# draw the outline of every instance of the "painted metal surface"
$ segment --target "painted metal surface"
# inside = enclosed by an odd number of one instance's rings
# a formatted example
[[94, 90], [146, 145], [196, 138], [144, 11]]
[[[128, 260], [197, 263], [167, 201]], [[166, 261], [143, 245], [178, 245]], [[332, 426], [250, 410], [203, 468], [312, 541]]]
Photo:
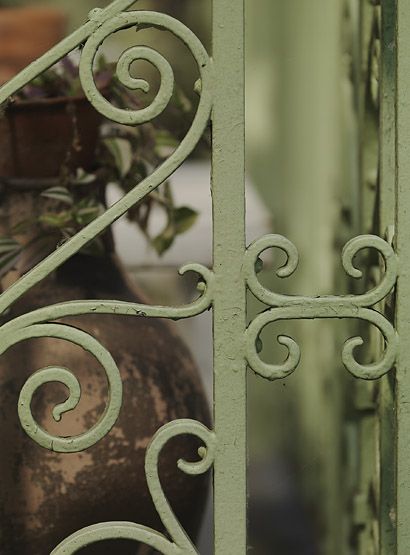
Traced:
[[396, 325], [401, 337], [397, 366], [397, 390], [396, 397], [397, 431], [397, 553], [403, 555], [409, 551], [410, 541], [410, 530], [409, 526], [410, 516], [410, 467], [409, 463], [410, 453], [410, 409], [408, 401], [410, 390], [410, 355], [409, 346], [410, 328], [409, 305], [410, 269], [408, 264], [410, 244], [408, 239], [410, 230], [409, 208], [410, 204], [410, 189], [409, 185], [410, 171], [410, 90], [409, 86], [410, 70], [410, 40], [409, 36], [410, 16], [410, 7], [407, 1], [397, 0], [397, 24], [396, 31], [397, 65], [396, 98], [396, 239], [397, 251], [401, 264], [397, 290]]
[[[214, 233], [212, 270], [191, 262], [181, 269], [181, 274], [190, 271], [200, 275], [199, 297], [188, 305], [179, 307], [151, 306], [112, 301], [73, 301], [36, 310], [4, 324], [0, 330], [0, 353], [29, 337], [54, 337], [76, 344], [92, 354], [105, 370], [110, 388], [108, 403], [101, 420], [85, 434], [70, 438], [54, 437], [37, 424], [31, 412], [30, 404], [36, 390], [45, 383], [56, 381], [63, 383], [69, 391], [68, 400], [54, 408], [53, 417], [58, 421], [66, 411], [75, 410], [81, 395], [79, 382], [70, 370], [58, 366], [40, 369], [30, 377], [21, 391], [18, 408], [21, 424], [28, 435], [42, 447], [62, 453], [84, 451], [110, 432], [121, 408], [122, 386], [117, 366], [109, 352], [94, 338], [84, 332], [55, 322], [63, 317], [87, 314], [126, 314], [141, 318], [154, 317], [178, 319], [193, 317], [209, 309], [213, 310], [214, 334], [214, 430], [209, 430], [198, 422], [183, 420], [171, 422], [158, 431], [147, 450], [145, 470], [151, 495], [169, 537], [135, 523], [123, 522], [102, 523], [79, 531], [54, 548], [55, 555], [75, 553], [85, 546], [112, 538], [131, 539], [145, 544], [164, 554], [194, 554], [197, 550], [175, 517], [162, 489], [158, 472], [158, 456], [170, 438], [183, 434], [195, 435], [203, 442], [197, 462], [178, 461], [180, 471], [193, 475], [203, 473], [214, 467], [215, 554], [246, 554], [246, 366], [267, 380], [283, 379], [296, 371], [302, 352], [293, 338], [281, 335], [277, 341], [289, 351], [286, 361], [276, 364], [264, 362], [259, 335], [268, 324], [286, 320], [339, 319], [360, 320], [378, 329], [382, 337], [378, 359], [359, 363], [354, 350], [365, 342], [358, 336], [349, 339], [342, 348], [341, 358], [345, 367], [353, 376], [362, 380], [376, 380], [387, 374], [397, 364], [398, 388], [397, 406], [398, 442], [397, 458], [398, 554], [408, 553], [410, 507], [408, 459], [410, 448], [408, 341], [400, 342], [396, 329], [385, 314], [383, 301], [392, 293], [398, 280], [397, 329], [403, 338], [410, 334], [408, 312], [410, 299], [409, 261], [409, 189], [410, 107], [409, 103], [410, 47], [410, 7], [407, 0], [398, 0], [397, 163], [397, 256], [392, 246], [390, 235], [385, 239], [369, 233], [350, 240], [342, 251], [342, 264], [348, 276], [358, 279], [364, 275], [354, 264], [358, 252], [370, 249], [379, 253], [381, 262], [378, 282], [362, 294], [314, 297], [278, 294], [266, 288], [258, 279], [262, 253], [269, 249], [280, 249], [288, 260], [277, 272], [278, 277], [287, 278], [297, 270], [298, 250], [289, 240], [279, 235], [269, 235], [245, 247], [244, 131], [244, 0], [215, 0], [213, 4], [213, 52], [211, 58], [196, 36], [182, 23], [165, 14], [145, 11], [127, 11], [135, 0], [116, 0], [108, 8], [91, 10], [88, 22], [0, 89], [0, 104], [33, 79], [79, 45], [83, 45], [80, 69], [81, 82], [88, 100], [102, 114], [113, 121], [128, 125], [136, 125], [152, 120], [166, 108], [173, 92], [174, 74], [167, 60], [155, 50], [139, 46], [130, 47], [120, 57], [117, 68], [118, 79], [129, 89], [149, 91], [149, 83], [130, 76], [130, 66], [141, 58], [158, 68], [161, 79], [159, 91], [149, 106], [137, 111], [120, 109], [108, 103], [95, 87], [92, 68], [99, 46], [112, 34], [121, 29], [152, 27], [169, 31], [189, 48], [198, 68], [199, 78], [196, 89], [201, 98], [191, 127], [175, 152], [145, 180], [1, 295], [0, 312], [4, 312], [28, 290], [52, 272], [145, 196], [163, 183], [187, 158], [194, 149], [207, 125], [212, 121], [212, 185]], [[247, 325], [246, 294], [248, 289], [267, 309]], [[393, 224], [384, 212], [386, 228]]]

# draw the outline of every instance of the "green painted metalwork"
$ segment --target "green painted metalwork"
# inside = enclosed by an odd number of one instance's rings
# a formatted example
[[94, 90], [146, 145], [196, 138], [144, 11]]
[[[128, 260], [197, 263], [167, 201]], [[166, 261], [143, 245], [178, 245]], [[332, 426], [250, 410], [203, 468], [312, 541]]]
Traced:
[[217, 448], [214, 466], [214, 509], [215, 553], [245, 553], [247, 549], [246, 540], [246, 505], [247, 501], [246, 474], [246, 363], [243, 350], [246, 321], [246, 285], [241, 271], [245, 249], [245, 194], [244, 173], [245, 169], [244, 36], [244, 0], [214, 0], [213, 5], [213, 56], [215, 67], [213, 120], [212, 185], [214, 236], [213, 242], [215, 286], [213, 310], [214, 356], [214, 422], [217, 439]]
[[397, 424], [397, 554], [402, 555], [409, 552], [410, 538], [409, 526], [410, 516], [410, 467], [409, 463], [410, 449], [410, 416], [408, 399], [410, 391], [409, 372], [410, 356], [408, 339], [410, 331], [409, 302], [409, 293], [410, 279], [408, 262], [410, 244], [408, 240], [410, 228], [409, 208], [410, 204], [410, 189], [409, 185], [410, 171], [410, 105], [409, 101], [410, 41], [408, 30], [410, 25], [410, 7], [407, 1], [397, 0], [396, 46], [397, 51], [396, 112], [396, 231], [395, 238], [399, 259], [401, 263], [397, 292], [396, 319], [396, 324], [398, 331], [403, 339], [400, 343], [397, 365], [397, 386], [396, 400]]
[[[395, 219], [395, 150], [396, 146], [395, 135], [396, 53], [395, 43], [396, 1], [383, 0], [381, 4], [381, 37], [380, 70], [380, 141], [379, 186], [380, 190], [379, 203], [379, 234], [385, 234], [391, 241], [394, 233], [392, 225]], [[379, 398], [380, 442], [380, 547], [381, 555], [388, 555], [395, 552], [396, 544], [396, 527], [395, 482], [396, 477], [395, 462], [395, 439], [396, 435], [395, 416], [395, 382], [393, 374], [381, 380]], [[391, 301], [384, 307], [391, 313], [393, 309]]]
[[[152, 120], [166, 108], [173, 92], [174, 76], [172, 68], [164, 56], [151, 48], [132, 46], [120, 56], [117, 67], [118, 78], [128, 89], [148, 92], [149, 84], [144, 80], [131, 77], [130, 68], [135, 60], [145, 60], [155, 66], [162, 78], [159, 90], [149, 107], [135, 111], [117, 108], [106, 101], [94, 84], [93, 63], [99, 48], [106, 38], [122, 29], [152, 27], [169, 31], [188, 47], [197, 65], [199, 77], [196, 89], [201, 98], [191, 127], [175, 152], [147, 178], [102, 215], [9, 288], [0, 296], [0, 314], [4, 312], [28, 290], [52, 272], [125, 213], [131, 207], [164, 182], [187, 158], [194, 149], [208, 123], [212, 120], [213, 156], [212, 185], [214, 236], [212, 270], [195, 263], [182, 267], [180, 273], [195, 272], [201, 279], [198, 298], [188, 305], [179, 307], [151, 306], [106, 300], [73, 301], [36, 310], [4, 324], [0, 330], [0, 354], [29, 337], [54, 337], [78, 345], [93, 355], [105, 370], [109, 385], [109, 399], [101, 420], [90, 430], [80, 436], [65, 438], [53, 436], [36, 423], [30, 407], [34, 392], [44, 384], [54, 381], [64, 383], [69, 393], [67, 400], [54, 408], [53, 415], [57, 421], [68, 411], [75, 410], [81, 395], [79, 382], [70, 370], [58, 366], [40, 369], [30, 377], [21, 391], [18, 409], [22, 427], [33, 440], [46, 449], [66, 453], [86, 450], [111, 431], [121, 407], [122, 387], [117, 366], [110, 354], [95, 338], [77, 329], [55, 322], [63, 317], [87, 314], [117, 314], [178, 319], [195, 317], [209, 308], [213, 310], [214, 336], [214, 430], [209, 430], [198, 422], [183, 420], [171, 422], [158, 431], [147, 450], [145, 470], [150, 493], [169, 537], [135, 523], [123, 522], [103, 523], [78, 531], [55, 548], [54, 555], [72, 554], [89, 545], [109, 539], [122, 538], [141, 542], [164, 554], [196, 554], [196, 549], [175, 517], [162, 489], [158, 472], [158, 456], [170, 438], [183, 434], [195, 435], [203, 442], [198, 462], [178, 461], [179, 470], [191, 475], [201, 474], [214, 467], [215, 554], [246, 554], [246, 381], [247, 367], [268, 380], [282, 379], [295, 372], [302, 353], [294, 339], [281, 335], [277, 341], [289, 351], [286, 360], [280, 364], [266, 363], [261, 355], [259, 337], [264, 327], [273, 322], [306, 319], [339, 319], [360, 320], [377, 328], [381, 335], [379, 358], [370, 362], [358, 362], [354, 350], [365, 342], [358, 336], [348, 339], [340, 354], [344, 365], [355, 378], [376, 381], [397, 365], [397, 507], [398, 511], [397, 554], [409, 553], [410, 500], [408, 460], [410, 452], [408, 341], [399, 342], [398, 332], [404, 338], [409, 334], [410, 282], [406, 261], [410, 260], [409, 241], [410, 113], [409, 95], [410, 85], [410, 7], [407, 0], [397, 0], [398, 14], [397, 43], [398, 51], [397, 110], [397, 188], [396, 255], [391, 244], [391, 234], [385, 239], [368, 233], [348, 241], [342, 253], [342, 264], [348, 276], [358, 279], [364, 275], [355, 265], [355, 257], [363, 250], [374, 249], [383, 261], [378, 282], [362, 294], [318, 297], [278, 294], [262, 285], [258, 278], [262, 252], [277, 248], [286, 254], [287, 262], [276, 272], [279, 278], [287, 278], [297, 270], [298, 250], [289, 240], [279, 235], [269, 235], [245, 247], [244, 137], [244, 0], [215, 0], [213, 4], [213, 55], [211, 59], [199, 40], [184, 24], [165, 14], [146, 11], [128, 11], [136, 0], [117, 0], [105, 9], [93, 9], [84, 25], [0, 89], [0, 104], [6, 103], [9, 97], [79, 45], [83, 45], [80, 68], [81, 81], [88, 100], [101, 114], [118, 123], [136, 125]], [[389, 126], [383, 157], [384, 204], [389, 204], [393, 178], [390, 170], [392, 130]], [[384, 301], [394, 290], [398, 280], [397, 331], [384, 312]], [[247, 326], [246, 289], [267, 307]], [[391, 89], [386, 106], [384, 125], [390, 125], [393, 114]], [[383, 28], [391, 39], [393, 10]], [[383, 225], [391, 230], [390, 213], [383, 212]], [[385, 77], [393, 61], [385, 56]], [[386, 2], [384, 6], [390, 9], [395, 4]]]
[[[161, 79], [160, 89], [150, 106], [139, 111], [121, 110], [109, 104], [98, 91], [94, 83], [92, 66], [99, 47], [106, 38], [118, 30], [141, 26], [166, 29], [188, 46], [197, 64], [200, 77], [200, 99], [195, 118], [185, 138], [170, 158], [147, 178], [74, 238], [63, 245], [15, 284], [1, 295], [0, 309], [2, 313], [29, 289], [57, 268], [91, 240], [109, 226], [142, 198], [165, 181], [192, 152], [210, 119], [213, 93], [213, 64], [201, 43], [189, 29], [178, 21], [164, 14], [142, 11], [126, 11], [135, 1], [118, 0], [104, 10], [96, 9], [90, 13], [89, 22], [25, 70], [0, 90], [0, 104], [39, 74], [85, 41], [81, 59], [80, 74], [85, 94], [96, 109], [112, 120], [129, 125], [141, 124], [158, 116], [166, 107], [173, 93], [174, 81], [173, 70], [164, 57], [154, 50], [143, 47], [130, 47], [120, 58], [117, 68], [117, 77], [128, 88], [148, 92], [149, 84], [141, 79], [133, 79], [129, 72], [131, 64], [138, 59], [146, 60], [158, 69]], [[44, 368], [34, 373], [24, 386], [20, 394], [18, 411], [21, 423], [27, 434], [42, 447], [62, 453], [83, 451], [109, 433], [118, 416], [122, 401], [122, 386], [117, 366], [110, 354], [98, 341], [84, 332], [52, 321], [65, 316], [92, 313], [134, 315], [138, 317], [189, 318], [209, 308], [216, 297], [215, 291], [216, 274], [197, 264], [189, 264], [180, 270], [182, 274], [188, 271], [196, 272], [201, 278], [199, 298], [189, 305], [178, 308], [138, 305], [113, 301], [96, 301], [64, 303], [31, 312], [4, 325], [0, 341], [2, 354], [12, 346], [30, 337], [54, 337], [76, 344], [92, 354], [106, 371], [109, 387], [109, 399], [101, 420], [90, 430], [78, 437], [64, 438], [52, 436], [35, 422], [31, 412], [31, 401], [36, 390], [45, 383], [56, 381], [63, 383], [69, 391], [69, 399], [54, 408], [53, 415], [57, 422], [65, 412], [76, 409], [81, 393], [80, 384], [72, 372], [62, 367]], [[173, 437], [183, 434], [195, 435], [205, 444], [199, 453], [201, 460], [196, 463], [178, 462], [180, 470], [191, 475], [205, 473], [214, 462], [216, 446], [215, 434], [196, 421], [183, 420], [170, 423], [158, 431], [147, 450], [146, 461], [146, 477], [152, 497], [162, 521], [172, 540], [155, 531], [134, 523], [106, 523], [79, 531], [56, 547], [54, 554], [75, 553], [85, 546], [112, 538], [124, 538], [144, 543], [165, 554], [178, 553], [196, 553], [195, 548], [176, 519], [163, 493], [158, 473], [158, 456], [164, 445]]]

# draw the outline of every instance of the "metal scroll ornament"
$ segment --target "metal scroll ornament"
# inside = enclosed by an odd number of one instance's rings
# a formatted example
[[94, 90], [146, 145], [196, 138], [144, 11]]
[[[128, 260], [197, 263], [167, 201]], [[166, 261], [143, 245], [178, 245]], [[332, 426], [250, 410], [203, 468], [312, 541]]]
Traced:
[[[135, 60], [146, 60], [158, 70], [161, 80], [158, 92], [149, 107], [138, 110], [121, 109], [110, 104], [99, 92], [94, 81], [93, 64], [99, 48], [110, 35], [122, 29], [151, 27], [168, 31], [185, 44], [196, 62], [200, 79], [198, 89], [200, 98], [196, 114], [186, 135], [172, 155], [148, 177], [103, 214], [24, 276], [0, 296], [0, 310], [2, 314], [27, 291], [56, 269], [171, 176], [193, 151], [209, 122], [213, 105], [213, 63], [200, 41], [185, 25], [168, 15], [146, 11], [125, 11], [134, 4], [135, 0], [115, 0], [107, 9], [94, 9], [84, 25], [0, 89], [0, 105], [29, 82], [77, 47], [83, 45], [80, 66], [81, 83], [88, 100], [101, 114], [117, 123], [135, 125], [150, 121], [162, 113], [168, 104], [174, 90], [174, 73], [168, 61], [159, 53], [151, 48], [135, 46], [128, 49], [120, 56], [117, 66], [117, 77], [127, 89], [149, 92], [149, 82], [131, 76], [130, 68]], [[91, 353], [104, 368], [109, 384], [108, 402], [100, 421], [84, 434], [68, 438], [54, 436], [40, 427], [33, 417], [30, 406], [35, 391], [44, 384], [57, 381], [65, 385], [69, 393], [67, 400], [53, 409], [53, 416], [58, 422], [63, 414], [76, 408], [81, 394], [80, 385], [73, 372], [59, 366], [44, 368], [34, 373], [25, 384], [20, 394], [18, 410], [21, 423], [26, 433], [37, 443], [47, 449], [63, 453], [78, 452], [89, 448], [110, 432], [117, 419], [122, 404], [122, 386], [117, 365], [108, 351], [93, 337], [81, 330], [55, 322], [65, 317], [89, 314], [117, 314], [147, 317], [180, 319], [193, 317], [212, 307], [215, 300], [225, 292], [217, 288], [215, 272], [197, 264], [187, 264], [179, 273], [194, 272], [200, 276], [199, 297], [188, 305], [177, 307], [151, 306], [124, 302], [93, 300], [62, 303], [32, 311], [4, 324], [0, 330], [0, 354], [19, 342], [32, 337], [52, 337], [72, 343]], [[276, 234], [257, 241], [239, 255], [243, 257], [243, 274], [240, 278], [258, 299], [270, 307], [250, 324], [245, 333], [243, 358], [255, 372], [271, 380], [285, 377], [295, 370], [300, 358], [300, 349], [292, 338], [281, 336], [278, 341], [288, 347], [289, 355], [285, 363], [278, 365], [267, 364], [261, 360], [256, 347], [261, 330], [269, 323], [281, 320], [307, 318], [361, 318], [377, 326], [385, 338], [386, 346], [383, 359], [366, 367], [354, 359], [353, 349], [363, 342], [360, 338], [349, 339], [343, 350], [343, 361], [348, 370], [358, 378], [378, 378], [392, 367], [396, 356], [397, 340], [396, 332], [384, 316], [371, 308], [393, 289], [397, 275], [397, 260], [392, 248], [378, 237], [368, 236], [356, 238], [347, 245], [343, 253], [343, 265], [349, 276], [360, 277], [360, 271], [353, 266], [353, 259], [359, 250], [369, 247], [377, 249], [385, 261], [385, 278], [374, 290], [359, 296], [309, 298], [278, 295], [264, 288], [258, 280], [255, 267], [262, 251], [273, 247], [281, 249], [289, 256], [286, 265], [277, 272], [280, 277], [290, 276], [297, 267], [298, 258], [297, 249], [286, 239]], [[198, 462], [178, 461], [179, 470], [191, 475], [204, 473], [212, 466], [218, 456], [216, 434], [198, 422], [187, 420], [179, 420], [167, 424], [157, 432], [147, 450], [145, 468], [150, 493], [167, 533], [167, 537], [154, 530], [130, 522], [110, 522], [88, 527], [72, 535], [55, 548], [53, 555], [72, 554], [89, 545], [109, 539], [127, 539], [146, 544], [162, 554], [195, 554], [196, 550], [174, 515], [162, 489], [158, 472], [158, 458], [162, 449], [170, 439], [183, 434], [194, 435], [202, 441]]]
[[270, 380], [285, 378], [295, 371], [300, 361], [300, 348], [292, 338], [285, 336], [278, 336], [278, 342], [288, 348], [288, 356], [285, 362], [279, 365], [269, 364], [261, 360], [257, 348], [259, 336], [263, 328], [269, 324], [280, 320], [325, 318], [330, 319], [347, 318], [360, 319], [376, 326], [383, 335], [385, 342], [384, 356], [381, 360], [367, 365], [357, 362], [354, 355], [355, 348], [363, 344], [363, 339], [359, 337], [350, 338], [343, 347], [342, 360], [347, 370], [356, 377], [362, 379], [377, 379], [387, 373], [394, 365], [397, 354], [398, 338], [396, 331], [386, 317], [372, 307], [385, 298], [394, 288], [398, 273], [398, 265], [397, 258], [391, 246], [378, 236], [365, 235], [354, 238], [346, 244], [342, 254], [342, 264], [347, 274], [351, 277], [358, 279], [362, 277], [362, 272], [352, 264], [355, 257], [362, 249], [373, 248], [382, 256], [385, 268], [384, 275], [380, 283], [373, 289], [363, 294], [357, 295], [312, 297], [281, 295], [268, 290], [259, 282], [256, 270], [259, 257], [268, 248], [277, 248], [285, 252], [288, 261], [277, 272], [278, 277], [285, 278], [293, 274], [297, 267], [299, 258], [296, 247], [287, 239], [279, 235], [270, 235], [254, 242], [249, 248], [245, 256], [244, 272], [247, 285], [258, 300], [272, 307], [255, 318], [246, 331], [246, 357], [250, 367], [258, 374]]
[[[197, 64], [201, 83], [201, 92], [198, 108], [190, 129], [176, 151], [147, 178], [80, 233], [64, 244], [0, 296], [0, 314], [4, 312], [28, 290], [60, 266], [148, 194], [162, 184], [186, 159], [198, 143], [210, 118], [212, 103], [211, 89], [212, 63], [201, 42], [187, 27], [175, 19], [164, 14], [142, 11], [122, 11], [133, 5], [133, 1], [118, 0], [104, 10], [93, 10], [84, 26], [30, 66], [0, 90], [0, 104], [5, 103], [9, 97], [38, 75], [85, 41], [80, 64], [80, 77], [84, 91], [91, 104], [102, 114], [113, 121], [128, 125], [138, 125], [149, 121], [161, 114], [170, 101], [174, 88], [174, 73], [168, 61], [153, 49], [139, 46], [130, 48], [121, 55], [117, 65], [117, 77], [124, 86], [133, 90], [149, 91], [149, 84], [144, 80], [131, 77], [130, 66], [137, 60], [149, 61], [159, 72], [162, 81], [157, 95], [149, 106], [140, 110], [120, 109], [110, 104], [99, 92], [94, 82], [93, 63], [101, 44], [112, 34], [123, 29], [155, 27], [170, 32], [188, 47]], [[63, 453], [84, 451], [109, 433], [116, 421], [122, 404], [122, 385], [118, 368], [110, 353], [93, 337], [81, 330], [53, 321], [69, 316], [88, 314], [117, 314], [178, 319], [196, 316], [211, 306], [213, 273], [199, 264], [189, 264], [182, 268], [180, 274], [191, 271], [200, 275], [199, 298], [188, 305], [174, 308], [110, 301], [76, 301], [54, 305], [28, 313], [4, 324], [0, 331], [0, 354], [19, 342], [32, 337], [53, 337], [73, 343], [92, 354], [105, 370], [109, 386], [108, 402], [100, 421], [84, 434], [68, 438], [53, 436], [38, 425], [31, 412], [31, 401], [37, 389], [47, 383], [56, 381], [65, 385], [69, 393], [67, 400], [53, 409], [53, 417], [58, 422], [64, 413], [75, 409], [81, 397], [80, 383], [72, 372], [62, 367], [48, 367], [37, 371], [27, 380], [20, 394], [18, 411], [22, 427], [32, 439], [44, 448]], [[158, 457], [165, 444], [174, 437], [185, 434], [196, 436], [205, 445], [199, 451], [200, 462], [179, 461], [178, 466], [184, 472], [192, 475], [205, 473], [214, 461], [215, 435], [199, 422], [187, 420], [179, 420], [166, 425], [158, 431], [147, 450], [145, 467], [148, 485], [154, 503], [171, 540], [156, 531], [133, 523], [115, 522], [89, 527], [71, 536], [54, 550], [53, 554], [74, 553], [90, 544], [109, 539], [128, 539], [143, 543], [164, 554], [197, 552], [175, 517], [162, 489], [158, 473]]]

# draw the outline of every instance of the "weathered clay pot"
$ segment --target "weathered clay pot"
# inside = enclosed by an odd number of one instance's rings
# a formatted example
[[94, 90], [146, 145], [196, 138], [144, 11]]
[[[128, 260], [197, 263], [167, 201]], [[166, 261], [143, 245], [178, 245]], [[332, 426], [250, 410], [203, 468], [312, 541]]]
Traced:
[[16, 101], [8, 107], [4, 117], [0, 118], [0, 177], [14, 177], [45, 178], [58, 176], [63, 166], [90, 170], [95, 163], [95, 153], [101, 117], [85, 98], [81, 97], [38, 99], [30, 101]]
[[[18, 394], [26, 379], [37, 369], [56, 364], [71, 369], [81, 382], [83, 395], [79, 405], [74, 411], [64, 416], [61, 424], [53, 423], [50, 416], [52, 408], [67, 397], [63, 386], [46, 386], [33, 405], [33, 410], [39, 422], [51, 432], [64, 436], [70, 436], [86, 430], [100, 417], [106, 401], [106, 382], [103, 372], [93, 358], [74, 346], [60, 340], [44, 339], [29, 340], [13, 348], [0, 358], [0, 440], [2, 447], [0, 458], [0, 534], [2, 555], [47, 555], [65, 537], [87, 525], [112, 520], [136, 522], [162, 530], [147, 488], [144, 472], [144, 457], [148, 442], [161, 425], [177, 418], [192, 418], [209, 425], [209, 413], [196, 368], [188, 351], [170, 324], [158, 320], [130, 317], [89, 315], [65, 320], [70, 324], [89, 332], [109, 350], [119, 366], [124, 386], [124, 400], [119, 419], [113, 430], [95, 446], [81, 454], [57, 454], [41, 448], [24, 434], [17, 417]], [[140, 302], [139, 294], [127, 283], [114, 257], [100, 258], [76, 256], [51, 278], [36, 287], [14, 306], [10, 317], [53, 303], [75, 299], [110, 298]], [[177, 469], [177, 459], [198, 460], [196, 439], [187, 438], [172, 441], [161, 456], [160, 473], [168, 499], [189, 535], [194, 538], [198, 530], [207, 490], [207, 477], [188, 477]], [[135, 544], [123, 542], [105, 542], [81, 551], [85, 554], [134, 555], [139, 551]]]
[[[57, 424], [51, 418], [51, 409], [66, 398], [65, 387], [57, 385], [45, 386], [33, 401], [33, 411], [39, 423], [52, 433], [71, 437], [89, 429], [102, 413], [106, 403], [106, 381], [104, 373], [92, 356], [65, 341], [50, 339], [31, 339], [12, 348], [0, 358], [0, 453], [0, 555], [46, 555], [68, 535], [90, 524], [113, 520], [137, 522], [161, 530], [161, 525], [148, 492], [144, 472], [144, 458], [147, 445], [153, 435], [164, 423], [180, 418], [192, 418], [209, 425], [209, 412], [197, 370], [189, 353], [170, 323], [149, 318], [99, 315], [87, 315], [65, 320], [70, 324], [89, 332], [110, 351], [120, 370], [124, 386], [124, 400], [119, 419], [113, 430], [96, 445], [83, 453], [61, 455], [41, 448], [25, 435], [18, 420], [17, 409], [19, 392], [27, 378], [37, 369], [57, 365], [71, 369], [82, 385], [82, 398], [77, 408]], [[95, 298], [143, 302], [141, 294], [129, 283], [113, 252], [103, 257], [76, 255], [56, 272], [23, 296], [12, 308], [8, 319], [40, 307], [64, 301]], [[198, 441], [187, 437], [170, 442], [161, 456], [160, 471], [166, 493], [176, 514], [192, 538], [197, 532], [206, 495], [208, 480], [206, 476], [194, 477], [184, 475], [177, 467], [177, 459], [198, 460]], [[40, 209], [38, 192], [19, 192], [9, 187], [2, 192], [0, 231], [7, 231], [17, 222]], [[104, 542], [82, 550], [81, 554], [134, 555], [139, 551], [135, 543]], [[52, 175], [50, 156], [43, 144], [42, 161], [48, 175]], [[17, 170], [15, 175], [28, 177], [27, 170]], [[30, 169], [37, 178], [40, 170], [33, 165]], [[7, 159], [0, 154], [1, 166], [4, 170]], [[65, 137], [61, 149], [68, 148]], [[50, 125], [42, 123], [42, 131]]]
[[46, 52], [65, 36], [67, 24], [67, 16], [60, 10], [48, 7], [11, 7], [9, 8], [0, 8], [0, 84], [4, 83], [37, 58]]

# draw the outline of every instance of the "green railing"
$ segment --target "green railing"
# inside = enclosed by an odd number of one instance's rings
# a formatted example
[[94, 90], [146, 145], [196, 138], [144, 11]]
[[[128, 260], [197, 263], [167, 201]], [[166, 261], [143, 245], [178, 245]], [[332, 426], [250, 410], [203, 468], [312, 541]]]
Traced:
[[[184, 434], [196, 436], [204, 443], [197, 462], [178, 461], [180, 471], [192, 475], [205, 473], [213, 466], [215, 553], [221, 555], [246, 553], [247, 369], [268, 380], [284, 379], [298, 368], [302, 351], [292, 337], [280, 335], [277, 341], [289, 351], [284, 363], [265, 363], [260, 352], [259, 335], [268, 324], [290, 320], [353, 320], [378, 329], [377, 339], [370, 342], [368, 362], [359, 362], [354, 350], [365, 342], [359, 335], [345, 341], [340, 357], [347, 371], [360, 380], [379, 380], [379, 401], [370, 425], [380, 424], [380, 449], [375, 458], [381, 461], [379, 483], [381, 500], [373, 515], [369, 507], [366, 464], [374, 464], [365, 438], [357, 446], [363, 453], [361, 489], [355, 497], [355, 523], [364, 528], [375, 518], [380, 532], [372, 537], [374, 552], [409, 554], [410, 484], [409, 474], [410, 438], [409, 391], [410, 357], [410, 5], [407, 0], [383, 0], [382, 4], [365, 0], [347, 3], [360, 17], [349, 25], [362, 24], [353, 34], [359, 38], [354, 80], [357, 96], [358, 134], [362, 148], [360, 169], [362, 229], [364, 234], [348, 241], [341, 254], [344, 270], [352, 279], [364, 276], [353, 262], [360, 251], [376, 251], [380, 258], [375, 266], [369, 256], [367, 267], [369, 289], [359, 294], [316, 297], [278, 294], [264, 286], [257, 277], [262, 253], [270, 248], [284, 251], [287, 261], [276, 273], [281, 279], [291, 276], [298, 267], [298, 250], [283, 235], [267, 235], [247, 247], [245, 241], [244, 131], [244, 0], [213, 0], [213, 25], [212, 58], [197, 38], [184, 24], [165, 14], [146, 11], [129, 11], [135, 0], [117, 0], [105, 9], [93, 9], [85, 24], [0, 89], [0, 104], [79, 45], [83, 45], [80, 66], [81, 83], [88, 100], [99, 112], [114, 122], [134, 126], [155, 119], [166, 107], [173, 93], [174, 73], [167, 60], [154, 49], [138, 46], [127, 49], [118, 60], [117, 75], [123, 85], [133, 90], [148, 90], [148, 82], [130, 76], [130, 67], [135, 60], [146, 60], [158, 69], [161, 79], [160, 89], [149, 107], [138, 110], [119, 109], [108, 102], [96, 88], [92, 67], [99, 47], [105, 39], [120, 29], [153, 27], [167, 30], [188, 47], [197, 65], [199, 78], [196, 88], [200, 98], [193, 124], [177, 149], [162, 165], [102, 215], [0, 295], [1, 313], [161, 184], [189, 157], [210, 120], [212, 125], [213, 268], [189, 262], [180, 272], [196, 272], [201, 278], [200, 295], [193, 303], [178, 307], [151, 306], [106, 300], [73, 301], [39, 309], [5, 323], [0, 330], [0, 353], [30, 337], [50, 337], [64, 339], [90, 352], [105, 369], [110, 389], [106, 410], [97, 424], [82, 435], [69, 438], [53, 436], [37, 424], [29, 408], [34, 394], [41, 385], [54, 381], [63, 383], [69, 389], [69, 398], [53, 410], [55, 420], [76, 407], [81, 396], [80, 384], [72, 372], [58, 366], [39, 370], [30, 377], [21, 391], [18, 407], [22, 427], [33, 440], [46, 449], [64, 453], [84, 451], [108, 434], [116, 421], [122, 402], [122, 385], [115, 359], [96, 339], [83, 331], [55, 322], [63, 317], [88, 314], [119, 314], [176, 319], [191, 318], [211, 308], [213, 312], [214, 348], [214, 430], [192, 420], [173, 421], [159, 430], [147, 449], [145, 470], [150, 493], [168, 536], [133, 522], [106, 522], [78, 531], [55, 548], [54, 554], [75, 553], [87, 545], [117, 537], [143, 543], [162, 553], [196, 553], [196, 549], [174, 515], [162, 489], [158, 472], [158, 456], [169, 439]], [[247, 325], [247, 290], [267, 308]], [[363, 432], [368, 424], [358, 417], [357, 425]], [[366, 553], [360, 541], [358, 552]], [[366, 385], [361, 399], [369, 393]]]

